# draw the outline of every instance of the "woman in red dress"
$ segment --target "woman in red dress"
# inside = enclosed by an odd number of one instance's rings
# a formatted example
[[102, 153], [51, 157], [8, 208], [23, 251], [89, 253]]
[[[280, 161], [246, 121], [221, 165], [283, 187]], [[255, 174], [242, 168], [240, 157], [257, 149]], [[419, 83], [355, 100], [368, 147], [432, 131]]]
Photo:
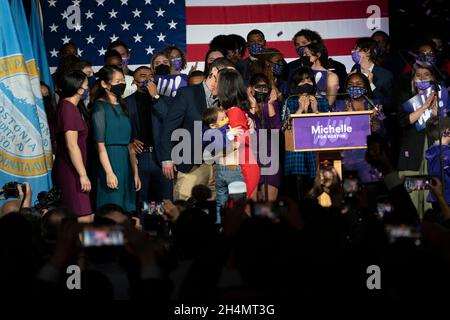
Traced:
[[235, 138], [239, 143], [239, 162], [247, 189], [247, 197], [255, 199], [260, 175], [260, 169], [257, 163], [257, 160], [250, 146], [250, 136], [253, 130], [249, 128], [247, 115], [245, 111], [248, 109], [248, 101], [246, 89], [243, 82], [242, 76], [234, 69], [222, 69], [219, 73], [217, 88], [217, 94], [220, 104], [226, 111], [227, 116], [229, 119], [229, 124], [231, 128], [241, 128], [244, 134]]

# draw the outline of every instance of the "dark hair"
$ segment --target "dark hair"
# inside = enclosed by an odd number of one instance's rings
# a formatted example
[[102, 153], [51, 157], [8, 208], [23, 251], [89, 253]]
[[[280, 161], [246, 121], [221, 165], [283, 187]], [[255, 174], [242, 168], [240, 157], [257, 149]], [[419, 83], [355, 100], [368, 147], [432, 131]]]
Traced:
[[113, 48], [120, 46], [122, 46], [127, 50], [125, 51], [129, 52], [129, 49], [126, 43], [120, 40], [116, 40], [116, 41], [111, 42], [107, 48], [108, 52], [109, 50], [113, 50]]
[[358, 72], [356, 72], [348, 75], [345, 82], [345, 89], [347, 89], [349, 85], [349, 82], [351, 78], [357, 76], [362, 80], [364, 84], [364, 88], [366, 89], [366, 96], [370, 98], [371, 98], [373, 93], [372, 92], [369, 79], [362, 73]]
[[218, 35], [214, 37], [209, 44], [209, 47], [212, 48], [219, 48], [225, 51], [229, 48], [229, 39], [228, 35]]
[[292, 40], [295, 42], [295, 39], [300, 36], [302, 36], [312, 43], [318, 43], [323, 41], [319, 33], [315, 31], [313, 31], [309, 29], [302, 29], [295, 34]]
[[[116, 66], [104, 66], [96, 73], [97, 79], [96, 83], [97, 85], [97, 91], [96, 91], [92, 100], [94, 104], [98, 99], [103, 98], [107, 98], [107, 93], [105, 89], [101, 86], [101, 81], [104, 81], [105, 83], [109, 83], [112, 81], [113, 75], [116, 71], [123, 74], [123, 70], [120, 68]], [[128, 115], [128, 108], [127, 106], [124, 102], [121, 97], [117, 97], [118, 102], [121, 106], [122, 107], [122, 111], [127, 115]]]
[[391, 41], [390, 40], [390, 36], [385, 32], [381, 30], [377, 30], [379, 31], [375, 31], [371, 36], [372, 40], [374, 36], [379, 35], [380, 35], [386, 38], [387, 42]]
[[244, 55], [245, 54], [246, 46], [246, 41], [242, 36], [235, 34], [232, 34], [228, 35], [228, 42], [230, 45], [230, 47], [225, 49], [235, 50], [239, 50], [238, 51], [240, 55]]
[[[87, 78], [86, 74], [79, 70], [75, 70], [65, 74], [62, 76], [58, 93], [60, 97], [60, 101], [66, 98], [74, 96], [81, 87], [83, 83]], [[77, 106], [81, 114], [88, 120], [89, 114], [84, 105], [84, 103], [81, 98]]]
[[262, 35], [263, 39], [265, 39], [265, 36], [263, 32], [257, 29], [254, 29], [250, 31], [247, 35], [247, 43], [249, 40], [250, 36], [255, 35]]
[[100, 206], [95, 212], [95, 216], [93, 217], [103, 218], [107, 215], [113, 212], [119, 212], [125, 215], [129, 214], [125, 211], [125, 209], [120, 206], [116, 204], [110, 203]]
[[63, 75], [73, 70], [75, 64], [79, 62], [80, 60], [79, 58], [73, 55], [65, 55], [67, 56], [62, 56], [58, 64], [58, 66], [53, 76], [54, 76], [54, 82], [56, 86], [57, 90], [60, 86], [60, 83]]
[[87, 67], [91, 67], [93, 66], [92, 63], [86, 60], [81, 60], [77, 62], [73, 65], [73, 70], [77, 70], [81, 71], [85, 68]]
[[188, 77], [188, 80], [192, 78], [193, 77], [201, 76], [206, 77], [205, 73], [204, 72], [199, 70], [194, 70], [196, 71], [191, 72]]
[[218, 98], [222, 108], [227, 109], [237, 106], [244, 110], [248, 108], [246, 88], [243, 81], [242, 77], [239, 72], [233, 69], [229, 68], [221, 69], [219, 73], [218, 86]]
[[[439, 135], [439, 125], [438, 120], [436, 116], [432, 116], [426, 123], [426, 130], [428, 137], [434, 141], [439, 140], [440, 136]], [[450, 129], [450, 118], [448, 117], [441, 117], [440, 121], [441, 133], [448, 129], [449, 131]]]
[[258, 84], [260, 82], [264, 82], [269, 85], [270, 85], [270, 81], [268, 77], [263, 73], [255, 73], [250, 79], [249, 84], [250, 86], [254, 86]]
[[66, 56], [73, 55], [68, 53], [66, 52], [73, 48], [74, 50], [75, 48], [76, 55], [78, 49], [75, 43], [71, 42], [69, 42], [67, 43], [62, 45], [59, 51], [59, 55], [61, 58]]
[[229, 67], [234, 68], [234, 64], [229, 60], [225, 57], [221, 57], [214, 60], [211, 64], [209, 68], [210, 72], [213, 68], [217, 68], [219, 71], [223, 69], [223, 68], [227, 68]]
[[182, 50], [175, 46], [168, 46], [170, 47], [166, 47], [163, 51], [167, 57], [171, 60], [170, 58], [170, 54], [173, 50], [177, 50], [180, 54], [182, 61], [182, 63], [181, 70], [185, 69], [187, 64], [186, 56], [184, 52]]
[[58, 94], [59, 92], [60, 99], [63, 99], [74, 96], [77, 92], [82, 86], [83, 82], [85, 81], [87, 77], [82, 71], [78, 70], [74, 70], [62, 75], [61, 81]]
[[146, 66], [141, 66], [137, 68], [134, 70], [134, 74], [135, 73], [139, 71], [144, 69], [148, 70], [152, 70], [150, 67]]
[[226, 57], [226, 54], [223, 49], [219, 48], [210, 48], [206, 54], [205, 57], [204, 72], [206, 76], [207, 74], [208, 76], [210, 67], [208, 66], [208, 62], [207, 62], [209, 55], [213, 52], [219, 52], [224, 56], [222, 57]]
[[356, 47], [362, 50], [363, 51], [369, 51], [370, 59], [372, 62], [376, 62], [378, 57], [378, 53], [377, 51], [378, 45], [376, 41], [371, 38], [367, 37], [363, 37], [365, 38], [361, 38], [357, 39], [356, 43]]
[[419, 39], [416, 44], [416, 51], [418, 51], [420, 47], [425, 46], [430, 46], [432, 49], [434, 54], [435, 52], [436, 54], [436, 46], [435, 42], [430, 39], [422, 38], [423, 39]]
[[312, 82], [314, 87], [316, 87], [315, 75], [314, 74], [313, 70], [309, 67], [300, 67], [300, 68], [296, 70], [291, 79], [289, 86], [290, 92], [293, 93], [300, 82], [306, 79], [310, 79]]
[[202, 116], [202, 120], [206, 126], [214, 123], [217, 121], [218, 113], [224, 110], [218, 107], [213, 107], [205, 110]]
[[114, 57], [120, 59], [120, 61], [122, 61], [122, 57], [118, 51], [113, 49], [109, 49], [105, 54], [104, 59], [104, 63], [106, 63], [108, 59]]
[[420, 64], [420, 65], [416, 63], [416, 64], [413, 65], [411, 76], [411, 91], [413, 95], [417, 94], [417, 90], [414, 84], [414, 78], [416, 74], [418, 69], [425, 69], [429, 71], [435, 81], [436, 79], [436, 74], [434, 70], [433, 66], [425, 64]]
[[328, 51], [325, 45], [321, 42], [317, 43], [312, 43], [307, 46], [312, 55], [317, 56], [321, 64], [324, 68], [328, 69], [329, 65], [328, 58]]

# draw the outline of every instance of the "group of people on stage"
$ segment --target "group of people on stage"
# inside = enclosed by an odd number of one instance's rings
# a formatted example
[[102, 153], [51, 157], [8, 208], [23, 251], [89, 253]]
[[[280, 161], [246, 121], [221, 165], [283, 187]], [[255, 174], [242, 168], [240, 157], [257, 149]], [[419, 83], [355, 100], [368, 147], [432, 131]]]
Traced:
[[[267, 47], [264, 34], [258, 30], [249, 31], [246, 39], [236, 35], [221, 35], [212, 39], [202, 72], [194, 66], [184, 74], [187, 64], [185, 54], [178, 47], [170, 47], [154, 55], [149, 65], [130, 70], [130, 53], [126, 44], [119, 40], [110, 44], [101, 69], [95, 73], [90, 62], [78, 59], [76, 44], [67, 43], [60, 49], [60, 63], [54, 75], [57, 107], [44, 83], [42, 87], [56, 157], [53, 172], [54, 184], [63, 191], [63, 203], [83, 220], [90, 221], [94, 208], [109, 203], [118, 204], [129, 212], [138, 211], [144, 201], [188, 200], [195, 185], [203, 184], [209, 187], [220, 211], [225, 207], [228, 197], [228, 185], [232, 182], [245, 182], [247, 198], [275, 201], [280, 192], [301, 201], [310, 191], [317, 173], [317, 158], [315, 152], [294, 152], [285, 150], [282, 134], [276, 136], [276, 150], [269, 150], [268, 154], [278, 153], [281, 165], [275, 174], [262, 175], [258, 145], [264, 143], [269, 146], [274, 137], [270, 132], [281, 132], [290, 114], [319, 112], [360, 111], [375, 109], [371, 117], [371, 130], [384, 136], [398, 154], [398, 169], [407, 174], [426, 172], [425, 153], [428, 146], [425, 129], [418, 129], [416, 125], [427, 111], [437, 115], [437, 106], [441, 101], [434, 91], [437, 86], [446, 91], [449, 79], [449, 61], [439, 54], [443, 42], [431, 36], [418, 42], [416, 61], [402, 60], [393, 48], [388, 35], [379, 30], [370, 37], [358, 39], [351, 54], [354, 64], [349, 74], [343, 64], [329, 57], [326, 44], [317, 32], [303, 28], [293, 36], [293, 43], [299, 58], [287, 64], [281, 51]], [[196, 124], [201, 122], [202, 130], [217, 130], [228, 150], [214, 156], [214, 164], [198, 158]], [[351, 150], [342, 153], [344, 171], [355, 171], [362, 183], [378, 181], [382, 175], [366, 162], [363, 151]], [[174, 164], [172, 134], [180, 127], [190, 132], [191, 155], [182, 154], [183, 162]], [[403, 104], [416, 95], [425, 94], [431, 90], [425, 102], [413, 112], [406, 111]], [[257, 133], [262, 129], [269, 129], [264, 142]], [[251, 148], [250, 139], [256, 140], [256, 148]], [[250, 54], [245, 58], [246, 49]]]

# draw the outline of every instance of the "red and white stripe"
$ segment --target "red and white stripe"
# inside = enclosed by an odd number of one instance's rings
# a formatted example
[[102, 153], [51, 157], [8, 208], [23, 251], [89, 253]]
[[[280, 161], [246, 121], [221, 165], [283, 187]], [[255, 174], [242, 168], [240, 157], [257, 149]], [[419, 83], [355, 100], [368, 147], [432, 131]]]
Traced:
[[305, 28], [317, 31], [322, 36], [329, 51], [329, 55], [349, 66], [353, 65], [350, 55], [357, 38], [369, 36], [375, 31], [368, 28], [368, 19], [372, 17], [372, 12], [367, 12], [369, 6], [377, 5], [380, 9], [380, 29], [388, 33], [388, 0], [337, 0], [333, 1], [321, 0], [211, 0], [186, 0], [186, 22], [187, 58], [189, 62], [199, 62], [199, 69], [202, 70], [204, 57], [209, 47], [209, 43], [216, 35], [225, 34], [239, 34], [245, 38], [248, 32], [253, 29], [259, 29], [265, 34], [268, 47], [273, 47], [282, 51], [286, 60], [290, 61], [297, 58], [292, 39], [296, 32]]

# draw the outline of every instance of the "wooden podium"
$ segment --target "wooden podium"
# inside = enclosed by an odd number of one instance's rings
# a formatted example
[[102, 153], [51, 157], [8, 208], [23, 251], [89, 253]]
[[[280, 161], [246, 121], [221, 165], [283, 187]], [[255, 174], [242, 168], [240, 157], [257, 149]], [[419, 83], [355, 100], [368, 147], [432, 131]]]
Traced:
[[297, 152], [302, 152], [313, 151], [318, 152], [317, 160], [319, 165], [326, 161], [330, 162], [342, 178], [342, 165], [341, 150], [366, 149], [367, 147], [366, 137], [371, 134], [370, 127], [370, 116], [373, 111], [361, 111], [359, 112], [338, 112], [310, 114], [293, 114], [289, 116], [289, 124], [285, 132], [285, 146], [286, 150]]

